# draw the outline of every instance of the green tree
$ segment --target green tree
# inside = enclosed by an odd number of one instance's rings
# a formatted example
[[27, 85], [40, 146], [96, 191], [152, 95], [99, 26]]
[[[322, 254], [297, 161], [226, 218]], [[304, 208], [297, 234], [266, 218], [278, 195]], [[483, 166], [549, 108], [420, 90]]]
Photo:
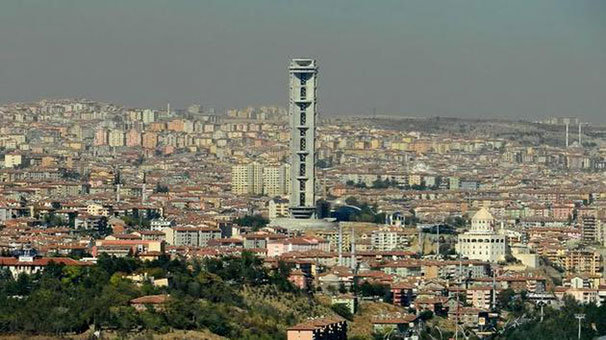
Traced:
[[269, 220], [265, 218], [261, 215], [260, 214], [256, 214], [254, 215], [246, 215], [242, 217], [236, 218], [234, 221], [234, 223], [240, 226], [243, 226], [250, 227], [255, 231], [256, 231], [266, 226], [269, 222]]
[[331, 308], [334, 312], [347, 320], [352, 321], [353, 321], [353, 317], [354, 317], [350, 310], [350, 309], [347, 305], [347, 304], [342, 303], [332, 304]]

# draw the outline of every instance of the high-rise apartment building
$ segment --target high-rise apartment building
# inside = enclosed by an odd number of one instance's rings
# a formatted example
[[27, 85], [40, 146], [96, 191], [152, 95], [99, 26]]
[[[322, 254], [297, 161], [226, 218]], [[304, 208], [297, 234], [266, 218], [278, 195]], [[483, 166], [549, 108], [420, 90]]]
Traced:
[[291, 133], [290, 149], [291, 155], [291, 181], [290, 210], [292, 217], [306, 219], [314, 217], [315, 213], [315, 125], [317, 110], [317, 100], [316, 102], [318, 68], [314, 59], [292, 59], [289, 68], [289, 109]]
[[147, 124], [155, 122], [156, 120], [157, 115], [156, 112], [150, 109], [144, 109], [142, 113], [142, 120], [144, 124]]
[[125, 135], [123, 131], [119, 130], [111, 130], [108, 135], [108, 142], [109, 146], [114, 147], [120, 147], [125, 145]]
[[290, 164], [282, 164], [284, 165], [269, 166], [263, 167], [263, 193], [268, 196], [272, 197], [281, 196], [285, 195], [289, 193], [290, 177]]
[[154, 149], [157, 147], [158, 141], [158, 137], [157, 133], [153, 132], [146, 132], [142, 134], [142, 144], [143, 148], [150, 149]]
[[290, 176], [290, 164], [270, 166], [264, 166], [256, 162], [240, 165], [236, 165], [232, 167], [232, 176], [231, 180], [232, 192], [239, 194], [253, 194], [258, 195], [263, 194], [272, 197], [287, 195], [289, 190]]
[[236, 194], [263, 194], [263, 166], [256, 162], [253, 162], [245, 165], [237, 165], [232, 167], [232, 173], [231, 180], [232, 192]]

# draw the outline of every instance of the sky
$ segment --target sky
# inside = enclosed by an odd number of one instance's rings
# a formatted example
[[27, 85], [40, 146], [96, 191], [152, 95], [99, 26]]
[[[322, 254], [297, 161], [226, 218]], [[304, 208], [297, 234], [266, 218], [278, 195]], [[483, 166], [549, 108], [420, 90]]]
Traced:
[[174, 107], [183, 108], [195, 103], [220, 110], [236, 107], [287, 104], [287, 70], [289, 57], [311, 57], [319, 60], [319, 109], [323, 115], [376, 113], [409, 116], [444, 116], [477, 118], [533, 119], [550, 116], [577, 116], [588, 121], [606, 123], [606, 1], [598, 0], [212, 0], [0, 0], [0, 102], [29, 101], [44, 98], [83, 97], [130, 106], [164, 107], [168, 101]]

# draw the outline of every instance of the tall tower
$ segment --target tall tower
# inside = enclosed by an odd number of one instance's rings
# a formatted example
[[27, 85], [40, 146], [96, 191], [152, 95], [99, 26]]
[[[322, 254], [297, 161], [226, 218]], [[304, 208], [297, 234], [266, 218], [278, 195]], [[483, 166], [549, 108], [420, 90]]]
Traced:
[[289, 109], [291, 133], [290, 151], [291, 155], [291, 180], [290, 211], [293, 218], [308, 219], [315, 216], [315, 125], [317, 110], [316, 94], [317, 90], [317, 67], [315, 59], [291, 59], [289, 69]]

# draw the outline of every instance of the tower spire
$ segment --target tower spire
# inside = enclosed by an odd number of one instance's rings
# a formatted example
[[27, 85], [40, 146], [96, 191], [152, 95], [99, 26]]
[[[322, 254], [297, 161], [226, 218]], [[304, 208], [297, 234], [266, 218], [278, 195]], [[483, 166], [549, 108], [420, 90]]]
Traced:
[[317, 74], [318, 70], [314, 59], [292, 59], [289, 68], [289, 108], [291, 135], [290, 149], [291, 157], [291, 183], [290, 210], [292, 217], [306, 219], [314, 217], [316, 208], [315, 192], [315, 123], [317, 112], [316, 90], [317, 84]]

